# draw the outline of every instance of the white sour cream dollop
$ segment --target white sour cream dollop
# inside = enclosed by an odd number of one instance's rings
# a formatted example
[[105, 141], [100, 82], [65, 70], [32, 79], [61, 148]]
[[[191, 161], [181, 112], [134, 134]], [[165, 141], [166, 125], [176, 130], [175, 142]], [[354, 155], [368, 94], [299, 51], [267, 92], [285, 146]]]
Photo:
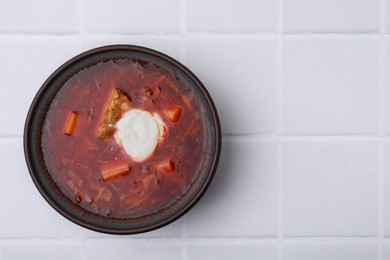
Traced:
[[124, 149], [131, 158], [136, 161], [142, 161], [149, 157], [155, 150], [159, 141], [163, 137], [164, 131], [164, 124], [159, 115], [157, 114], [152, 114], [148, 111], [137, 109], [131, 109], [125, 113], [121, 119], [117, 122], [116, 127], [117, 127], [116, 140]]

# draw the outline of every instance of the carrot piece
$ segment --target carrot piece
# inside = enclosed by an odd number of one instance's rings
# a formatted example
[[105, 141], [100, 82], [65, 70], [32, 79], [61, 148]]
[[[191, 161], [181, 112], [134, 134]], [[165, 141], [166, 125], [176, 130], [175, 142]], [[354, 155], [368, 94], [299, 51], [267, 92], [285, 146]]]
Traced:
[[171, 160], [167, 160], [163, 162], [159, 165], [159, 169], [160, 168], [165, 171], [168, 172], [173, 172], [175, 170], [175, 166], [173, 162]]
[[181, 115], [182, 111], [183, 110], [179, 107], [170, 107], [172, 108], [167, 108], [165, 112], [169, 119], [173, 122], [177, 122]]
[[120, 162], [118, 163], [105, 165], [105, 167], [102, 167], [101, 172], [102, 177], [104, 181], [107, 181], [117, 177], [127, 175], [130, 171], [131, 170], [127, 162]]
[[74, 131], [76, 124], [78, 116], [77, 112], [72, 111], [70, 115], [70, 116], [69, 120], [65, 129], [65, 134], [70, 135], [72, 135]]

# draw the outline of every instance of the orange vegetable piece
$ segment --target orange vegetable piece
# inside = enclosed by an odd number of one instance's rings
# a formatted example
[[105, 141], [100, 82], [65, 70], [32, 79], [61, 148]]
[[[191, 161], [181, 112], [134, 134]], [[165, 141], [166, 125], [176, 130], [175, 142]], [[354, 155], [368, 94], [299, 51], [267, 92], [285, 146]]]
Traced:
[[119, 176], [123, 176], [128, 174], [129, 173], [131, 169], [128, 164], [127, 162], [117, 162], [119, 163], [105, 165], [101, 170], [101, 174], [104, 181], [108, 181]]
[[70, 115], [70, 116], [69, 120], [65, 129], [65, 134], [70, 135], [72, 135], [74, 131], [76, 124], [78, 116], [78, 114], [76, 112], [72, 111]]
[[173, 162], [171, 160], [167, 160], [163, 162], [162, 162], [159, 166], [161, 169], [167, 172], [173, 172], [175, 170], [175, 166]]
[[172, 108], [167, 108], [165, 112], [169, 119], [173, 122], [177, 122], [179, 119], [182, 113], [182, 109], [179, 107], [170, 107]]

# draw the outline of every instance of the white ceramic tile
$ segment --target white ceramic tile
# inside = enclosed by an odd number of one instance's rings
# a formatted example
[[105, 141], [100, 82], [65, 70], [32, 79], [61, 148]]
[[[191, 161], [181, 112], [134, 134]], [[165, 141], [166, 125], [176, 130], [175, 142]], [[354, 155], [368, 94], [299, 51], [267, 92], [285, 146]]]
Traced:
[[8, 259], [17, 260], [23, 260], [27, 259], [32, 260], [50, 260], [54, 259], [59, 260], [79, 260], [83, 259], [82, 256], [82, 242], [75, 240], [69, 241], [65, 240], [53, 241], [48, 240], [38, 241], [28, 241], [18, 240], [7, 240], [2, 242], [2, 251], [4, 260]]
[[262, 142], [250, 139], [230, 138], [224, 138], [222, 148], [222, 154], [218, 170], [214, 179], [208, 191], [199, 203], [188, 214], [187, 228], [189, 236], [200, 237], [223, 237], [246, 236], [277, 236], [278, 183], [277, 160], [277, 144], [270, 142]]
[[269, 31], [276, 31], [277, 27], [278, 9], [278, 1], [270, 0], [245, 0], [241, 1], [229, 0], [189, 0], [186, 4], [187, 29], [191, 32], [197, 31], [218, 32], [246, 32]]
[[284, 132], [290, 134], [375, 134], [378, 130], [379, 76], [379, 41], [373, 39], [359, 38], [336, 38], [322, 37], [317, 39], [312, 38], [289, 39], [284, 42]]
[[143, 240], [125, 239], [110, 238], [106, 239], [87, 239], [85, 242], [85, 247], [86, 255], [88, 260], [112, 259], [119, 260], [126, 260], [130, 259], [135, 260], [143, 260], [162, 259], [177, 260], [182, 259], [183, 253], [183, 243], [177, 240], [173, 241], [155, 240]]
[[385, 0], [384, 2], [385, 4], [386, 5], [381, 7], [384, 8], [385, 8], [385, 32], [388, 33], [390, 32], [390, 2], [389, 0]]
[[0, 238], [48, 237], [73, 237], [87, 235], [92, 232], [78, 226], [67, 220], [54, 210], [49, 205], [38, 192], [30, 176], [24, 159], [23, 150], [22, 139], [18, 138], [0, 139], [0, 164], [4, 173], [0, 185], [0, 205], [7, 210], [2, 210], [0, 214]]
[[388, 242], [387, 242], [383, 244], [383, 260], [390, 260], [390, 243]]
[[384, 234], [386, 237], [390, 237], [390, 185], [390, 142], [386, 142], [384, 146], [384, 179], [383, 183], [384, 195]]
[[272, 39], [261, 39], [246, 37], [234, 38], [230, 37], [222, 38], [196, 38], [188, 39], [186, 49], [186, 63], [206, 86], [215, 102], [220, 116], [223, 132], [231, 134], [276, 134], [278, 126], [278, 102], [277, 97], [278, 93], [277, 48], [277, 41]]
[[97, 0], [85, 0], [85, 27], [87, 32], [121, 33], [138, 33], [161, 32], [176, 32], [180, 30], [180, 0], [167, 0], [163, 1], [155, 0], [147, 0], [143, 1], [131, 0], [115, 0], [111, 1]]
[[122, 44], [133, 45], [137, 45], [153, 49], [166, 54], [172, 57], [177, 60], [180, 60], [181, 56], [180, 39], [176, 37], [177, 38], [167, 37], [151, 37], [128, 35], [95, 35], [93, 36], [88, 36], [84, 37], [83, 42], [83, 46], [84, 50], [90, 49], [107, 45]]
[[79, 31], [80, 12], [79, 9], [79, 1], [75, 0], [62, 1], [40, 0], [23, 1], [21, 0], [0, 0], [0, 32], [13, 33], [54, 33], [58, 34], [69, 33], [74, 33]]
[[283, 23], [284, 31], [289, 32], [378, 32], [380, 29], [380, 0], [319, 0], [315, 1], [309, 0], [289, 0], [287, 1], [283, 1]]
[[[385, 128], [385, 134], [388, 135], [390, 134], [390, 40], [386, 40], [385, 43], [385, 47], [386, 53], [385, 57], [386, 61], [385, 70], [385, 100], [384, 104], [385, 108], [384, 114], [385, 118], [384, 124]], [[388, 5], [389, 7], [390, 5], [390, 1]], [[390, 17], [390, 12], [389, 15]]]
[[0, 63], [1, 78], [2, 82], [0, 89], [3, 93], [0, 97], [0, 118], [2, 122], [8, 122], [0, 128], [0, 135], [21, 135], [23, 131], [24, 122], [32, 100], [38, 90], [51, 73], [66, 61], [78, 53], [78, 46], [77, 41], [71, 38], [65, 37], [66, 38], [46, 39], [0, 40], [0, 56], [5, 62]]
[[284, 250], [283, 254], [284, 256], [283, 260], [309, 260], [313, 259], [320, 260], [378, 260], [378, 246], [374, 243], [363, 243], [357, 242], [345, 243], [331, 242], [329, 243], [298, 243], [288, 244], [284, 245]]
[[373, 236], [377, 235], [378, 205], [378, 146], [376, 142], [364, 141], [293, 141], [284, 143], [283, 156], [284, 231], [286, 236]]
[[249, 260], [255, 259], [260, 260], [278, 260], [278, 249], [277, 245], [273, 244], [264, 244], [259, 242], [251, 241], [227, 241], [229, 242], [215, 240], [217, 241], [210, 240], [212, 241], [201, 241], [189, 242], [187, 246], [188, 256], [188, 260], [213, 260], [217, 259], [232, 260], [238, 260], [242, 259]]

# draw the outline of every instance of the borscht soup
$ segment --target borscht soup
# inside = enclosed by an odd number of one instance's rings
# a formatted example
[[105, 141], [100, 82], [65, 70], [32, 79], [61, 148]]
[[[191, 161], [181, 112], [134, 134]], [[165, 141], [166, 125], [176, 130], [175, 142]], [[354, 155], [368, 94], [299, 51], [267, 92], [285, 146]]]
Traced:
[[48, 172], [58, 188], [75, 204], [92, 213], [111, 218], [134, 218], [153, 214], [176, 203], [190, 188], [205, 165], [209, 163], [207, 158], [212, 136], [210, 128], [209, 112], [202, 103], [201, 99], [192, 87], [163, 66], [146, 61], [128, 58], [103, 59], [74, 73], [65, 81], [50, 103], [43, 123], [41, 139], [43, 159]]

